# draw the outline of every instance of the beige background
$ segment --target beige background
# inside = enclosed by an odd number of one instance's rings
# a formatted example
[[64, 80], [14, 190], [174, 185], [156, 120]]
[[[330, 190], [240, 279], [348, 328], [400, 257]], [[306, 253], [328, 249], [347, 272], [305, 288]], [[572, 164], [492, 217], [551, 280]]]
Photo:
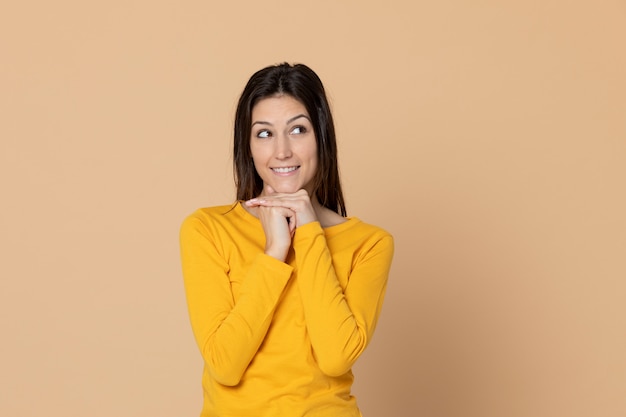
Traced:
[[199, 414], [201, 363], [188, 323], [178, 256], [178, 228], [183, 218], [197, 207], [231, 202], [234, 196], [231, 172], [231, 125], [236, 99], [248, 77], [260, 67], [283, 61], [308, 63], [323, 78], [334, 106], [340, 143], [340, 162], [350, 213], [390, 230], [396, 238], [397, 250], [385, 306], [376, 337], [355, 369], [356, 391], [365, 416], [486, 417], [623, 417], [626, 413], [626, 53], [626, 4], [622, 1], [315, 1], [120, 1], [93, 1], [5, 2], [0, 7], [0, 255], [0, 416], [195, 416]]

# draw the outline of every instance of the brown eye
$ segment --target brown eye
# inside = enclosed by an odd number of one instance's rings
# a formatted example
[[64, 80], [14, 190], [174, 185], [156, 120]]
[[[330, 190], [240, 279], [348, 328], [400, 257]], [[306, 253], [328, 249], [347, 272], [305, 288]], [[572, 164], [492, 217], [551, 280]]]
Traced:
[[262, 130], [258, 132], [256, 136], [258, 137], [256, 138], [268, 138], [272, 135], [271, 134], [268, 130]]
[[292, 129], [291, 133], [294, 134], [302, 134], [307, 132], [306, 128], [302, 126], [296, 126]]

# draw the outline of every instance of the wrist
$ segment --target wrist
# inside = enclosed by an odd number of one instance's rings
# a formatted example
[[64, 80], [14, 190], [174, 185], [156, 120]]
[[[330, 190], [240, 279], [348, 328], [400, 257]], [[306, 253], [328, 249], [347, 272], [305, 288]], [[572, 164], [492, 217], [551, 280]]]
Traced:
[[273, 247], [271, 248], [266, 248], [264, 253], [267, 255], [272, 257], [282, 262], [285, 262], [289, 248], [279, 248]]

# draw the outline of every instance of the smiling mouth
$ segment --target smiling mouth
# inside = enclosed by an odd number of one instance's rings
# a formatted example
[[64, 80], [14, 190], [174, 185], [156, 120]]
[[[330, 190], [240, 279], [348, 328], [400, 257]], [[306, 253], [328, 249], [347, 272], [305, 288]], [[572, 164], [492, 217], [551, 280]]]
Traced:
[[300, 167], [298, 166], [294, 166], [290, 167], [283, 167], [271, 168], [272, 170], [273, 171], [277, 173], [288, 173], [296, 170]]

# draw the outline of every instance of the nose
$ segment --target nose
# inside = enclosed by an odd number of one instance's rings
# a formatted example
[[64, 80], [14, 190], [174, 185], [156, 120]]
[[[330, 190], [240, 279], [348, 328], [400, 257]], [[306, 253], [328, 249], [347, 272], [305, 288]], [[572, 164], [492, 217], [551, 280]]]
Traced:
[[288, 136], [283, 134], [279, 136], [275, 142], [276, 146], [275, 153], [275, 157], [280, 160], [289, 159], [292, 155], [291, 144]]

